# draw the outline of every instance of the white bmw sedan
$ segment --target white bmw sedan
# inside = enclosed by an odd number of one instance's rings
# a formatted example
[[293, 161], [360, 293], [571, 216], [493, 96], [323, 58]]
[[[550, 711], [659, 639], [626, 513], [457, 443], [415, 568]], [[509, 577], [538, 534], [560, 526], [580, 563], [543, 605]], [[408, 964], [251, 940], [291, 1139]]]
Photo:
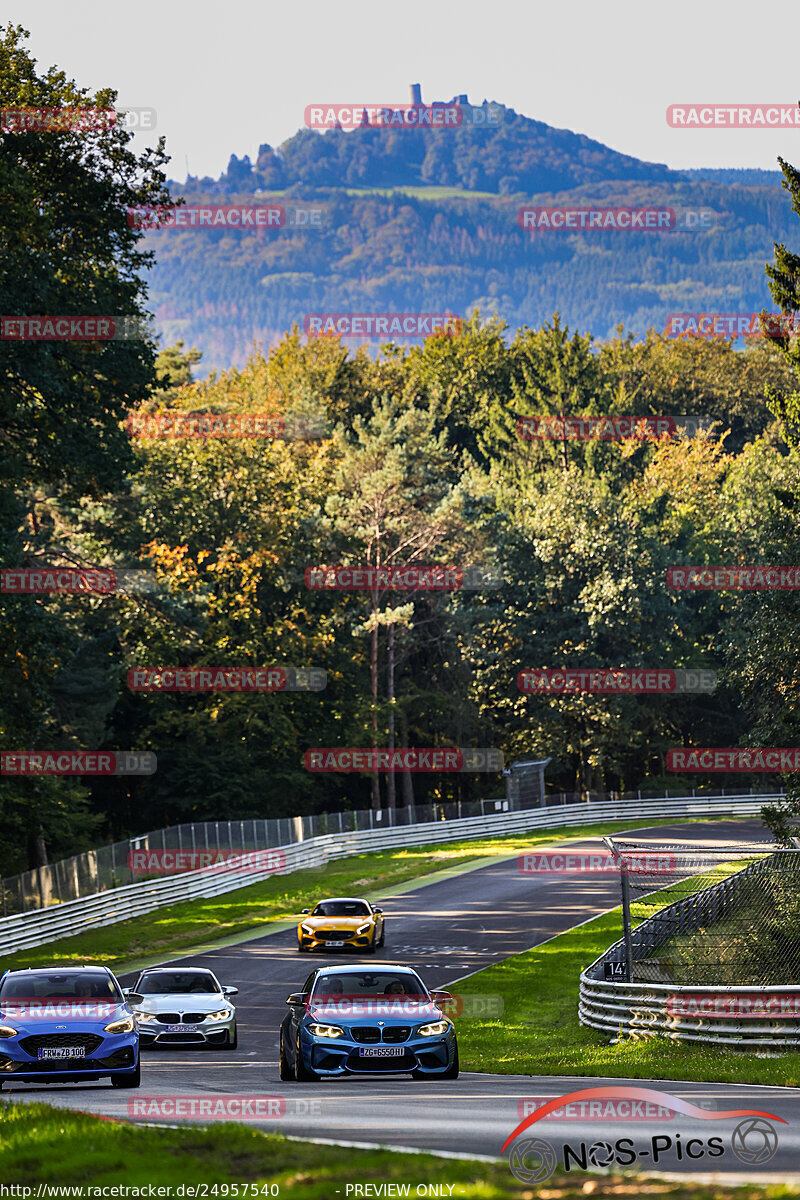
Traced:
[[221, 985], [211, 970], [187, 967], [182, 969], [158, 968], [143, 970], [134, 988], [122, 990], [138, 997], [130, 1002], [139, 1032], [141, 1049], [173, 1045], [188, 1046], [193, 1044], [232, 1049], [237, 1047], [236, 1009], [228, 998], [238, 993], [238, 988]]

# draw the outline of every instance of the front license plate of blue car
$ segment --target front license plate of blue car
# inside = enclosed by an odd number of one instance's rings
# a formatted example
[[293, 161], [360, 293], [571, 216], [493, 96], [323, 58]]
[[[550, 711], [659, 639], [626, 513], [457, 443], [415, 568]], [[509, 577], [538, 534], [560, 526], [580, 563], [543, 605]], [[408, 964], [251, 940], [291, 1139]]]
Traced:
[[85, 1047], [47, 1047], [38, 1049], [38, 1056], [39, 1060], [46, 1059], [80, 1058], [85, 1056]]
[[377, 1047], [360, 1047], [360, 1056], [365, 1057], [388, 1057], [403, 1056], [405, 1050], [400, 1046], [381, 1046]]

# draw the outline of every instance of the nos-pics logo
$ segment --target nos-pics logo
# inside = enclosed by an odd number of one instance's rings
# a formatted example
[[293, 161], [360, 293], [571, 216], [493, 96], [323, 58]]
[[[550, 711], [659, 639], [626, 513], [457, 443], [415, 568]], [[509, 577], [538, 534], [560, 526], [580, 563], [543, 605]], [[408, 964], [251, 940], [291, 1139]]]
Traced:
[[[670, 1094], [651, 1089], [622, 1086], [607, 1086], [580, 1090], [557, 1097], [540, 1106], [517, 1126], [503, 1145], [501, 1154], [510, 1147], [509, 1164], [512, 1173], [521, 1183], [532, 1184], [548, 1180], [559, 1165], [566, 1171], [626, 1167], [636, 1164], [674, 1167], [680, 1161], [695, 1168], [700, 1159], [717, 1159], [726, 1153], [725, 1135], [686, 1137], [675, 1131], [654, 1134], [637, 1142], [632, 1138], [563, 1141], [559, 1149], [550, 1141], [537, 1135], [523, 1136], [532, 1125], [560, 1109], [586, 1101], [623, 1100], [636, 1104], [654, 1104], [691, 1118], [704, 1121], [739, 1120], [729, 1137], [729, 1148], [739, 1161], [748, 1165], [763, 1165], [772, 1159], [778, 1149], [778, 1135], [772, 1121], [785, 1123], [784, 1118], [759, 1110], [745, 1109], [709, 1111]], [[590, 1116], [586, 1119], [608, 1121], [608, 1116]], [[603, 1112], [603, 1106], [591, 1105], [596, 1112]]]

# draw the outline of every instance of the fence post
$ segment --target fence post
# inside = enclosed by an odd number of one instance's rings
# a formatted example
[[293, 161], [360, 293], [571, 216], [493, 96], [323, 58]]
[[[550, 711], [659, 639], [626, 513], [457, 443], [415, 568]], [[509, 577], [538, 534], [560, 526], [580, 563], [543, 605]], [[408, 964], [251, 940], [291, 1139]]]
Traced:
[[4, 879], [1, 875], [0, 878], [0, 891], [2, 894], [3, 918], [7, 916], [6, 896], [5, 892]]
[[626, 965], [626, 979], [628, 983], [633, 983], [633, 954], [630, 909], [630, 892], [627, 865], [622, 859], [620, 863], [621, 869], [622, 903], [623, 913], [623, 931], [625, 947]]

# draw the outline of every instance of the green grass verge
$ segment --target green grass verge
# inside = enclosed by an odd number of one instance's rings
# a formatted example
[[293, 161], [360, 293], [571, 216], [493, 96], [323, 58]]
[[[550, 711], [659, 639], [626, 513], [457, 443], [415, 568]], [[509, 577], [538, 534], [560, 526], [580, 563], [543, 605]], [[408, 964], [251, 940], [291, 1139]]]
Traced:
[[0, 969], [54, 965], [90, 961], [104, 964], [119, 972], [209, 946], [222, 939], [235, 939], [266, 932], [272, 923], [299, 919], [300, 910], [322, 896], [356, 894], [378, 899], [391, 889], [445, 869], [457, 870], [491, 856], [513, 855], [562, 839], [578, 840], [611, 832], [620, 826], [629, 829], [676, 823], [676, 819], [606, 822], [581, 828], [557, 827], [523, 834], [409, 848], [351, 856], [320, 867], [271, 878], [216, 897], [167, 906], [145, 915], [0, 958]]
[[795, 1087], [800, 1085], [800, 1052], [790, 1052], [769, 1056], [711, 1045], [680, 1043], [661, 1036], [610, 1045], [608, 1036], [578, 1024], [579, 973], [622, 936], [620, 909], [604, 914], [536, 948], [504, 960], [469, 977], [453, 988], [460, 994], [500, 994], [505, 1008], [501, 1019], [457, 1021], [461, 1066], [466, 1071], [518, 1074], [621, 1077], [781, 1085]]
[[[131, 1188], [151, 1186], [168, 1187], [206, 1185], [206, 1196], [236, 1194], [224, 1184], [239, 1184], [238, 1197], [270, 1195], [270, 1184], [295, 1200], [331, 1200], [351, 1183], [409, 1185], [409, 1195], [415, 1195], [418, 1184], [450, 1185], [452, 1197], [473, 1200], [504, 1198], [533, 1200], [534, 1192], [514, 1179], [505, 1161], [497, 1163], [313, 1144], [262, 1133], [237, 1124], [173, 1129], [141, 1128], [35, 1103], [0, 1105], [0, 1179], [3, 1184], [35, 1188], [39, 1183], [82, 1189], [71, 1194], [91, 1200], [93, 1187], [121, 1185]], [[592, 1177], [582, 1173], [571, 1178], [556, 1176], [535, 1194], [553, 1200], [583, 1200], [591, 1192], [602, 1196], [653, 1197], [665, 1200], [749, 1200], [798, 1194], [782, 1187], [740, 1188], [613, 1176]]]

